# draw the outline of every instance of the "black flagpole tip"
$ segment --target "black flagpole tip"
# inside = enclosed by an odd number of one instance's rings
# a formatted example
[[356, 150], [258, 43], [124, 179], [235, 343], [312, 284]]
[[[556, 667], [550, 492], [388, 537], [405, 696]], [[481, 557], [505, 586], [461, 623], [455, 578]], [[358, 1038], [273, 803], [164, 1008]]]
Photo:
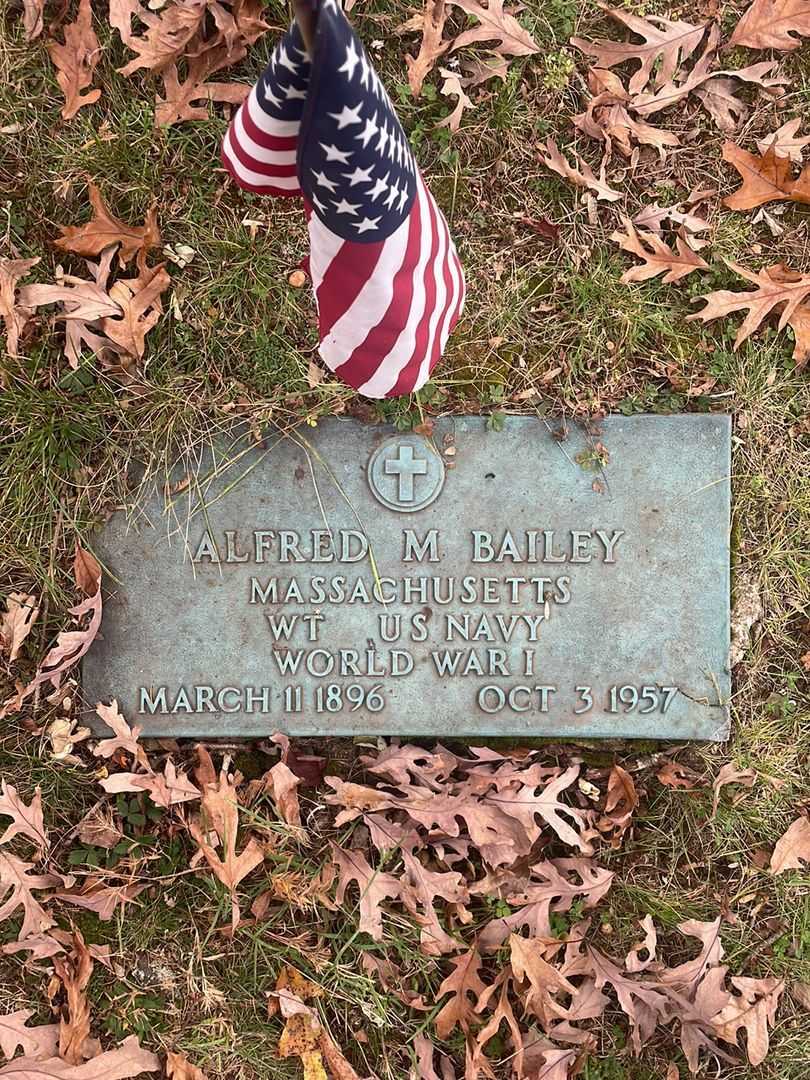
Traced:
[[311, 58], [313, 54], [313, 48], [317, 18], [318, 0], [293, 0], [294, 15], [303, 39], [304, 45]]

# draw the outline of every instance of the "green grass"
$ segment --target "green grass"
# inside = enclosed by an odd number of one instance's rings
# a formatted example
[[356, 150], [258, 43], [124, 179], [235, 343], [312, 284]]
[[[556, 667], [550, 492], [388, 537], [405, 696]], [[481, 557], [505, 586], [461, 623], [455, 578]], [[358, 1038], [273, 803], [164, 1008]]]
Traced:
[[[677, 756], [709, 779], [727, 759], [760, 773], [754, 790], [725, 789], [714, 821], [710, 793], [661, 789], [651, 764], [635, 775], [645, 795], [634, 836], [608, 859], [617, 881], [597, 914], [608, 950], [617, 956], [638, 938], [637, 919], [654, 914], [669, 958], [686, 948], [674, 925], [729, 909], [722, 936], [732, 970], [810, 982], [810, 877], [795, 870], [775, 880], [750, 862], [754, 851], [771, 846], [810, 797], [810, 707], [799, 657], [810, 648], [808, 380], [791, 362], [791, 334], [766, 331], [733, 352], [738, 316], [714, 325], [684, 322], [701, 292], [743, 286], [720, 257], [758, 268], [780, 260], [808, 269], [808, 209], [790, 206], [781, 218], [783, 237], [712, 201], [710, 269], [679, 286], [621, 284], [618, 278], [631, 261], [608, 240], [618, 221], [600, 204], [592, 217], [574, 189], [539, 164], [537, 145], [549, 136], [599, 169], [599, 149], [573, 129], [570, 118], [582, 108], [583, 57], [566, 43], [570, 35], [619, 36], [595, 4], [558, 0], [525, 8], [520, 17], [542, 45], [539, 57], [514, 62], [507, 82], [482, 87], [456, 138], [433, 126], [450, 110], [433, 75], [418, 102], [407, 91], [403, 51], [416, 49], [416, 39], [393, 34], [412, 11], [398, 0], [366, 0], [353, 13], [362, 36], [385, 42], [375, 57], [411, 135], [428, 182], [452, 224], [470, 284], [467, 311], [431, 384], [412, 400], [359, 405], [355, 395], [330, 380], [310, 392], [305, 375], [317, 346], [311, 294], [286, 282], [307, 248], [304, 221], [297, 205], [243, 194], [226, 181], [217, 158], [227, 119], [216, 107], [208, 121], [156, 131], [152, 125], [156, 79], [115, 73], [130, 55], [99, 18], [101, 101], [67, 124], [59, 119], [60, 98], [43, 40], [25, 45], [16, 8], [0, 13], [0, 105], [4, 125], [22, 125], [0, 142], [0, 254], [42, 258], [30, 280], [51, 281], [58, 266], [83, 274], [83, 261], [53, 248], [59, 225], [87, 220], [89, 177], [118, 217], [138, 223], [155, 200], [164, 243], [196, 250], [187, 268], [168, 263], [175, 302], [149, 336], [142, 380], [124, 386], [90, 358], [73, 374], [61, 354], [61, 331], [43, 317], [19, 359], [0, 358], [0, 595], [19, 588], [44, 594], [43, 614], [24, 651], [19, 676], [28, 674], [66, 620], [74, 543], [130, 495], [129, 468], [138, 459], [160, 471], [175, 448], [199, 445], [237, 418], [283, 425], [347, 410], [406, 429], [432, 413], [487, 410], [533, 412], [554, 420], [618, 409], [622, 413], [720, 410], [735, 415], [733, 567], [756, 575], [767, 611], [734, 681], [731, 744], [682, 748]], [[212, 1077], [267, 1080], [300, 1075], [300, 1065], [272, 1056], [282, 1025], [266, 1015], [266, 997], [284, 963], [327, 988], [323, 1019], [360, 1071], [401, 1080], [409, 1070], [409, 1042], [431, 1015], [411, 1011], [362, 972], [361, 957], [373, 944], [356, 933], [356, 914], [278, 904], [267, 923], [226, 935], [230, 903], [209, 874], [187, 874], [188, 850], [163, 820], [148, 858], [155, 885], [107, 925], [77, 910], [74, 918], [91, 940], [111, 944], [116, 973], [97, 970], [92, 983], [94, 1014], [111, 1038], [137, 1031], [148, 1045], [183, 1050]], [[732, 191], [737, 180], [719, 156], [723, 137], [701, 112], [677, 108], [656, 121], [683, 136], [683, 146], [664, 164], [646, 151], [623, 180], [624, 160], [615, 155], [607, 177], [626, 194], [618, 209], [631, 215], [647, 203], [679, 201], [697, 186]], [[82, 848], [69, 831], [98, 796], [90, 771], [52, 765], [39, 732], [58, 709], [44, 696], [2, 732], [0, 769], [27, 797], [41, 784], [59, 842], [58, 863]], [[724, 1080], [801, 1080], [810, 1050], [810, 1023], [787, 992], [766, 1064], [719, 1069]], [[640, 1063], [630, 1058], [614, 1016], [608, 1016], [582, 1075], [589, 1080], [651, 1080], [663, 1076], [671, 1048], [655, 1040]], [[444, 974], [441, 963], [417, 952], [418, 927], [398, 918], [386, 950], [430, 1001]], [[750, 140], [807, 108], [810, 64], [806, 45], [782, 63], [794, 80], [782, 118], [768, 102], [756, 102], [744, 134]], [[0, 958], [0, 994], [13, 1007], [36, 1007], [46, 1021], [41, 975]], [[314, 794], [315, 833], [308, 848], [287, 839], [278, 866], [309, 878], [322, 866], [325, 814]], [[263, 66], [271, 34], [228, 76], [250, 84]], [[549, 219], [561, 228], [559, 248], [523, 225], [522, 218]], [[629, 746], [598, 751], [607, 762], [656, 752]], [[268, 18], [281, 26], [284, 6], [275, 0]], [[353, 752], [343, 750], [342, 772], [353, 774]], [[0, 692], [11, 690], [12, 673], [1, 669]], [[740, 64], [762, 58], [741, 50]]]

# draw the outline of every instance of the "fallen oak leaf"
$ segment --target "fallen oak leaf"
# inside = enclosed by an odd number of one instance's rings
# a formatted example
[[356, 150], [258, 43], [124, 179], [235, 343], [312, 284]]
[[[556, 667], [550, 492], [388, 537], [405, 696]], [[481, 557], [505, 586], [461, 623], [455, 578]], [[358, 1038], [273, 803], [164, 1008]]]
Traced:
[[97, 186], [89, 180], [88, 193], [93, 213], [90, 221], [81, 225], [59, 226], [62, 236], [53, 243], [58, 249], [85, 256], [96, 256], [112, 245], [121, 244], [118, 253], [119, 263], [123, 267], [138, 253], [145, 252], [161, 243], [161, 238], [157, 223], [156, 209], [153, 205], [147, 212], [143, 226], [131, 226], [114, 216], [106, 205]]
[[635, 255], [644, 260], [644, 265], [634, 266], [624, 272], [620, 280], [624, 283], [646, 281], [663, 273], [662, 283], [674, 283], [698, 269], [709, 269], [708, 265], [693, 249], [688, 243], [685, 234], [681, 233], [676, 238], [676, 251], [673, 251], [661, 237], [654, 233], [639, 234], [630, 219], [623, 215], [622, 219], [626, 232], [615, 231], [609, 238], [618, 244], [622, 249]]
[[729, 43], [730, 46], [741, 45], [757, 49], [772, 49], [788, 53], [800, 47], [800, 37], [810, 36], [810, 10], [804, 0], [754, 0], [737, 23]]
[[770, 863], [770, 869], [772, 873], [779, 874], [791, 869], [800, 869], [803, 863], [810, 863], [810, 820], [804, 817], [799, 817], [778, 840], [773, 852]]
[[33, 1027], [26, 1027], [26, 1022], [35, 1012], [30, 1009], [22, 1009], [0, 1017], [0, 1049], [8, 1061], [14, 1056], [18, 1048], [22, 1049], [24, 1055], [35, 1057], [49, 1057], [56, 1054], [59, 1036], [59, 1024], [38, 1025]]
[[554, 141], [548, 137], [545, 148], [545, 156], [541, 153], [541, 161], [549, 169], [579, 187], [588, 189], [594, 192], [597, 198], [612, 202], [621, 199], [621, 194], [608, 186], [605, 177], [605, 162], [602, 163], [600, 178], [597, 179], [590, 167], [579, 155], [575, 155], [580, 168], [578, 169], [571, 166]]
[[27, 1056], [15, 1059], [0, 1069], [0, 1077], [12, 1077], [16, 1080], [132, 1080], [144, 1072], [154, 1072], [160, 1069], [160, 1062], [156, 1055], [141, 1048], [136, 1036], [129, 1036], [114, 1050], [105, 1051], [81, 1064], [74, 1065], [57, 1057], [43, 1058]]
[[192, 1064], [184, 1054], [170, 1051], [166, 1053], [166, 1075], [169, 1080], [208, 1080], [207, 1076], [199, 1068]]
[[53, 874], [33, 874], [33, 865], [9, 853], [0, 852], [0, 921], [9, 917], [22, 907], [22, 925], [18, 936], [19, 940], [45, 932], [56, 924], [51, 915], [34, 896], [34, 890], [44, 890], [64, 883], [66, 879]]
[[332, 860], [338, 871], [338, 879], [336, 887], [336, 900], [339, 905], [343, 904], [347, 888], [352, 881], [357, 884], [360, 893], [359, 908], [359, 929], [368, 934], [376, 941], [381, 941], [383, 936], [381, 903], [385, 900], [397, 898], [402, 894], [403, 884], [391, 874], [375, 870], [370, 866], [365, 856], [360, 851], [343, 849], [330, 840]]
[[[657, 932], [651, 915], [646, 915], [639, 924], [645, 932], [644, 940], [632, 946], [625, 959], [625, 969], [631, 973], [640, 973], [650, 967], [656, 961]], [[646, 952], [647, 956], [644, 960], [640, 957], [642, 952]]]
[[[166, 127], [185, 120], [208, 120], [211, 102], [220, 102], [240, 105], [251, 90], [247, 84], [206, 82], [207, 77], [230, 62], [222, 50], [212, 50], [189, 60], [185, 81], [181, 82], [176, 65], [172, 64], [161, 75], [164, 86], [164, 99], [157, 99], [155, 113], [155, 126]], [[204, 105], [194, 105], [194, 101], [205, 101]]]
[[[729, 290], [718, 290], [695, 299], [706, 301], [706, 307], [694, 314], [687, 316], [687, 321], [699, 320], [706, 322], [747, 308], [748, 312], [736, 336], [734, 346], [735, 351], [762, 324], [763, 320], [777, 308], [782, 307], [777, 329], [783, 329], [798, 314], [798, 310], [810, 294], [810, 274], [801, 274], [789, 271], [781, 263], [753, 273], [734, 263], [727, 262], [728, 266], [746, 280], [756, 285], [757, 289], [746, 292], [733, 292]], [[797, 334], [797, 352], [799, 349], [799, 339]]]
[[117, 700], [113, 698], [109, 706], [99, 701], [96, 706], [96, 712], [99, 717], [114, 733], [114, 737], [100, 740], [93, 749], [93, 755], [97, 757], [109, 758], [114, 754], [120, 751], [124, 751], [130, 754], [136, 761], [146, 769], [150, 768], [146, 753], [138, 741], [141, 730], [138, 726], [130, 727], [118, 706]]
[[101, 921], [109, 921], [119, 907], [123, 908], [128, 903], [132, 903], [147, 886], [135, 883], [118, 886], [105, 885], [100, 879], [90, 878], [80, 890], [63, 891], [54, 893], [54, 898], [70, 904], [96, 913]]
[[297, 790], [302, 780], [283, 762], [278, 762], [266, 773], [266, 781], [279, 814], [283, 821], [290, 825], [301, 826], [301, 820], [300, 807]]
[[[734, 114], [743, 117], [747, 115], [747, 105], [733, 97], [737, 86], [732, 80], [757, 86], [772, 97], [776, 97], [788, 80], [782, 76], [771, 76], [771, 72], [778, 66], [777, 62], [765, 61], [740, 69], [715, 71], [711, 70], [717, 38], [712, 36], [701, 59], [681, 83], [671, 81], [661, 87], [654, 93], [640, 94], [633, 99], [631, 107], [640, 116], [652, 115], [683, 100], [693, 93], [718, 124], [734, 124]], [[710, 84], [710, 91], [701, 96], [699, 90]], [[714, 27], [711, 35], [717, 35]]]
[[[608, 787], [604, 815], [596, 824], [601, 833], [613, 833], [610, 846], [616, 850], [620, 845], [624, 834], [631, 824], [633, 815], [639, 803], [639, 799], [632, 776], [619, 765], [613, 765], [608, 780]], [[631, 228], [629, 221], [625, 219], [626, 224]]]
[[125, 353], [138, 359], [144, 356], [146, 334], [155, 326], [162, 312], [160, 297], [171, 283], [164, 263], [151, 268], [146, 267], [143, 258], [139, 256], [139, 276], [134, 279], [123, 279], [114, 283], [110, 290], [110, 296], [118, 306], [117, 315], [104, 317], [100, 323], [101, 331]]
[[465, 1033], [477, 1019], [477, 1012], [469, 996], [474, 995], [477, 1001], [487, 988], [480, 977], [481, 959], [477, 950], [474, 946], [466, 953], [452, 960], [454, 971], [444, 979], [436, 994], [437, 999], [449, 994], [449, 998], [435, 1018], [435, 1028], [440, 1039], [445, 1039], [459, 1025]]
[[674, 224], [681, 225], [688, 232], [694, 234], [701, 232], [709, 228], [709, 221], [695, 214], [679, 211], [678, 204], [668, 207], [662, 207], [655, 201], [638, 212], [633, 219], [633, 223], [653, 232], [660, 233], [663, 222], [667, 220]]
[[[194, 38], [203, 28], [209, 7], [208, 0], [180, 0], [171, 4], [159, 13], [145, 9], [138, 0], [110, 0], [109, 22], [112, 27], [118, 31], [122, 41], [129, 49], [138, 55], [117, 71], [128, 77], [143, 68], [158, 72], [181, 59], [186, 53]], [[132, 28], [133, 16], [148, 28], [141, 36], [137, 35]]]
[[600, 68], [610, 69], [629, 60], [637, 60], [640, 65], [631, 78], [629, 85], [630, 93], [635, 95], [641, 92], [652, 78], [655, 86], [667, 83], [701, 44], [707, 25], [695, 26], [680, 20], [674, 21], [658, 16], [650, 16], [648, 20], [599, 2], [599, 8], [643, 39], [642, 43], [627, 42], [623, 43], [604, 39], [592, 42], [576, 37], [571, 38], [571, 45], [595, 59]]
[[526, 1007], [541, 1023], [545, 1030], [554, 1019], [565, 1015], [565, 1011], [554, 996], [561, 992], [576, 997], [578, 990], [558, 969], [543, 958], [544, 942], [540, 939], [527, 939], [513, 933], [509, 939], [509, 958], [516, 980], [530, 983], [530, 990], [520, 996]]
[[[242, 774], [231, 777], [223, 765], [217, 781], [209, 781], [203, 785], [200, 817], [190, 823], [189, 830], [216, 877], [230, 891], [232, 907], [232, 928], [236, 929], [240, 918], [240, 911], [236, 895], [236, 890], [241, 881], [264, 860], [264, 849], [252, 835], [237, 855], [239, 816], [236, 790]], [[211, 840], [211, 828], [222, 846], [222, 856], [217, 852]]]
[[689, 790], [693, 790], [700, 783], [700, 777], [695, 772], [679, 762], [667, 761], [656, 774], [657, 779], [665, 786]]
[[12, 820], [0, 837], [0, 844], [6, 843], [18, 835], [23, 835], [34, 843], [40, 853], [47, 850], [49, 842], [44, 823], [41, 793], [41, 789], [37, 786], [31, 803], [27, 806], [18, 795], [16, 789], [3, 778], [0, 782], [0, 816], [10, 816]]
[[458, 131], [464, 110], [475, 108], [474, 104], [464, 91], [464, 81], [458, 73], [446, 68], [440, 68], [440, 73], [444, 80], [440, 91], [442, 95], [457, 97], [457, 103], [451, 113], [436, 124], [436, 128], [448, 127], [453, 134]]
[[155, 805], [168, 809], [171, 806], [200, 798], [200, 792], [182, 771], [178, 772], [170, 757], [165, 764], [163, 773], [145, 773], [123, 772], [113, 774], [100, 780], [101, 787], [109, 794], [147, 792]]
[[735, 976], [730, 980], [733, 987], [739, 991], [711, 1021], [718, 1038], [737, 1047], [740, 1028], [746, 1031], [746, 1052], [751, 1066], [758, 1066], [766, 1059], [769, 1047], [768, 1027], [774, 1025], [779, 1000], [784, 989], [784, 979], [773, 977], [761, 979]]
[[57, 80], [66, 99], [61, 114], [64, 120], [71, 120], [82, 106], [94, 103], [101, 97], [101, 90], [97, 88], [84, 95], [80, 93], [91, 85], [94, 72], [100, 58], [100, 45], [92, 25], [92, 12], [90, 0], [80, 0], [76, 22], [64, 26], [64, 43], [52, 42], [46, 45], [57, 71]]
[[20, 337], [24, 330], [32, 313], [23, 302], [15, 303], [15, 293], [18, 281], [28, 275], [33, 267], [41, 261], [38, 257], [29, 259], [0, 259], [0, 314], [3, 318], [6, 330], [6, 350], [11, 357], [17, 357]]
[[722, 766], [713, 784], [713, 797], [711, 819], [715, 818], [719, 807], [720, 791], [724, 785], [734, 783], [743, 785], [748, 788], [752, 787], [757, 777], [756, 771], [752, 769], [738, 769], [733, 763], [729, 762]]
[[456, 6], [460, 8], [467, 14], [478, 20], [479, 25], [463, 32], [453, 41], [451, 52], [470, 44], [495, 40], [499, 43], [491, 48], [499, 55], [513, 57], [528, 56], [539, 52], [539, 47], [527, 30], [520, 25], [513, 15], [504, 10], [504, 0], [488, 0], [486, 8], [479, 0], [448, 0]]
[[90, 1010], [86, 991], [95, 964], [80, 931], [74, 928], [71, 937], [70, 949], [67, 953], [54, 956], [53, 963], [55, 975], [61, 982], [66, 997], [60, 1016], [59, 1043], [59, 1057], [74, 1065], [85, 1061], [84, 1048], [90, 1033]]
[[788, 200], [810, 205], [810, 165], [806, 166], [795, 180], [792, 175], [791, 159], [787, 156], [780, 156], [773, 145], [769, 146], [762, 157], [749, 153], [729, 140], [722, 147], [722, 157], [733, 166], [743, 180], [742, 186], [723, 200], [724, 204], [733, 210], [748, 210], [772, 201], [783, 201]]
[[798, 133], [803, 120], [800, 116], [786, 122], [774, 132], [757, 142], [757, 146], [761, 155], [765, 155], [771, 147], [777, 156], [788, 157], [793, 163], [801, 163], [803, 159], [802, 148], [810, 143], [810, 135], [801, 137]]
[[63, 275], [59, 284], [47, 284], [24, 286], [21, 290], [21, 298], [33, 308], [56, 303], [60, 304], [62, 311], [56, 318], [65, 321], [65, 343], [64, 352], [72, 369], [79, 368], [83, 345], [87, 345], [103, 362], [108, 351], [117, 356], [121, 352], [115, 343], [97, 333], [97, 320], [105, 316], [120, 313], [120, 307], [107, 294], [107, 282], [115, 249], [113, 245], [103, 251], [98, 264], [87, 262], [87, 266], [95, 280], [90, 281], [71, 275]]
[[23, 22], [26, 41], [30, 42], [40, 35], [43, 29], [43, 25], [44, 11], [46, 0], [23, 0]]
[[407, 29], [421, 30], [422, 36], [418, 53], [416, 57], [406, 53], [405, 59], [408, 69], [408, 80], [412, 95], [416, 97], [420, 94], [425, 77], [429, 74], [436, 62], [447, 50], [453, 42], [443, 40], [443, 32], [448, 13], [445, 0], [424, 0], [424, 10], [407, 23]]
[[[63, 675], [88, 651], [99, 630], [102, 615], [101, 570], [93, 556], [87, 553], [94, 566], [96, 575], [96, 589], [92, 596], [88, 596], [81, 602], [67, 611], [80, 624], [80, 629], [60, 632], [56, 643], [46, 655], [32, 681], [17, 692], [16, 696], [8, 699], [0, 710], [0, 718], [19, 709], [24, 701], [37, 687], [49, 682], [58, 690]], [[82, 628], [86, 616], [90, 617]]]

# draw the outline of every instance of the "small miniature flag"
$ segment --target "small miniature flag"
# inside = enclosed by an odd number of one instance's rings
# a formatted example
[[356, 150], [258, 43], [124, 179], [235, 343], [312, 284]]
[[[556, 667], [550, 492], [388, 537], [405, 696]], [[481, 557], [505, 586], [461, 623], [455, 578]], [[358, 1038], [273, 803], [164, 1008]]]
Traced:
[[303, 197], [310, 238], [309, 268], [318, 310], [320, 355], [329, 369], [368, 398], [394, 397], [416, 391], [427, 381], [462, 310], [466, 291], [461, 266], [444, 216], [427, 189], [390, 100], [363, 47], [336, 0], [320, 0], [311, 63], [296, 23], [280, 40], [263, 75], [235, 116], [223, 144], [223, 163], [239, 186], [260, 194]]

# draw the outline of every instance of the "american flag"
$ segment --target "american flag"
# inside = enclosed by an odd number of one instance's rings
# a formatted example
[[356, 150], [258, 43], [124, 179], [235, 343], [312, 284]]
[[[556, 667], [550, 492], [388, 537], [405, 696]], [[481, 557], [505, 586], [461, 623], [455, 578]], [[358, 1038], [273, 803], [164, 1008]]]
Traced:
[[265, 71], [234, 118], [223, 144], [223, 163], [239, 186], [260, 194], [303, 197], [310, 238], [308, 266], [317, 303], [321, 357], [329, 369], [368, 398], [394, 397], [416, 391], [427, 381], [463, 308], [465, 289], [461, 266], [444, 216], [427, 189], [390, 100], [363, 47], [336, 0], [320, 0], [311, 63], [296, 23], [280, 39]]

